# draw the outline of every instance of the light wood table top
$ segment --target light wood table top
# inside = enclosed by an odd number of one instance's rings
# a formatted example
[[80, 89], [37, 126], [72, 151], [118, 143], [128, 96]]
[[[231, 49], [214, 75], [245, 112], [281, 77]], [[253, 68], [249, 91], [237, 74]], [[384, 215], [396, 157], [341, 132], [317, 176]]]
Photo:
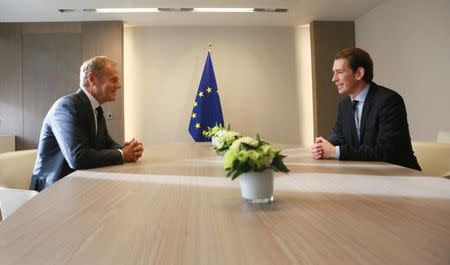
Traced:
[[135, 163], [75, 172], [39, 194], [0, 224], [0, 264], [97, 264], [338, 264], [450, 264], [450, 180], [423, 176], [418, 172], [384, 163], [348, 162], [326, 160], [322, 161], [313, 160], [308, 150], [291, 146], [283, 151], [289, 156], [285, 160], [292, 173], [275, 175], [274, 203], [265, 205], [250, 205], [240, 199], [239, 182], [225, 178], [221, 157], [217, 156], [204, 144], [173, 144], [147, 147], [143, 159]]

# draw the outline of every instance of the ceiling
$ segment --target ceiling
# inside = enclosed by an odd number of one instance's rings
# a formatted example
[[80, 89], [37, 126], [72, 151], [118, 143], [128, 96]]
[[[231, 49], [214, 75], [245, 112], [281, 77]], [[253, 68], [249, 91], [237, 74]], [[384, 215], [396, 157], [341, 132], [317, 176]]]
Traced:
[[[365, 14], [385, 0], [258, 0], [139, 0], [10, 0], [0, 0], [0, 22], [38, 22], [61, 21], [84, 21], [123, 20], [127, 26], [190, 26], [194, 25], [203, 26], [231, 25], [264, 26], [296, 26], [306, 24], [314, 20], [354, 20]], [[120, 13], [60, 13], [57, 9], [119, 8], [129, 8], [132, 7], [241, 7], [264, 8], [289, 8], [288, 13], [162, 13], [130, 13], [126, 14]]]

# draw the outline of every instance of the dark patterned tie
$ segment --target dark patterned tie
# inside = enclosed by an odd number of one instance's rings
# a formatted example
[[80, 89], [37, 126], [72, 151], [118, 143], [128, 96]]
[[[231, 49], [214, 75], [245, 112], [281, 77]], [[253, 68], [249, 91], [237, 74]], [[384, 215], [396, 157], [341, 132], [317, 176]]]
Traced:
[[352, 119], [353, 123], [353, 139], [356, 145], [359, 146], [360, 144], [358, 131], [359, 125], [359, 118], [357, 112], [357, 106], [359, 102], [358, 100], [353, 100], [352, 103], [352, 107], [353, 115]]
[[106, 124], [104, 118], [103, 114], [103, 110], [101, 106], [100, 106], [96, 108], [97, 114], [97, 137], [103, 137]]
[[357, 100], [353, 100], [352, 103], [352, 108], [353, 112], [355, 112], [358, 104], [360, 102]]

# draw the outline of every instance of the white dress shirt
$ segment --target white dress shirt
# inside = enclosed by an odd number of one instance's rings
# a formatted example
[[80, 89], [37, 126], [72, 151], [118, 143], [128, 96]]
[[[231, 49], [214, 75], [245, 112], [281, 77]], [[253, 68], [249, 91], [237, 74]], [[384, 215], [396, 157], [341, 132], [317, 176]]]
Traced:
[[[358, 95], [353, 99], [351, 99], [352, 101], [357, 99], [358, 103], [355, 110], [355, 114], [354, 116], [358, 139], [360, 139], [360, 131], [361, 119], [365, 100], [369, 91], [370, 86], [369, 82]], [[340, 150], [339, 146], [336, 146], [336, 158], [339, 159], [340, 157]]]

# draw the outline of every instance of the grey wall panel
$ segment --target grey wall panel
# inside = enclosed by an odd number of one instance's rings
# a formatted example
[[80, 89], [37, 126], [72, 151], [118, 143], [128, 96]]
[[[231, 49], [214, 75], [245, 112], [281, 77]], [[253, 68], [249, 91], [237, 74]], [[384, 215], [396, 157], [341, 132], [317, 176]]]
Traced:
[[[16, 146], [17, 150], [36, 148], [43, 120], [50, 107], [59, 97], [73, 92], [78, 89], [80, 65], [84, 60], [96, 55], [106, 55], [116, 60], [123, 77], [123, 22], [52, 22], [50, 23], [0, 23], [0, 57], [3, 61], [0, 65], [0, 134], [16, 135]], [[115, 119], [107, 121], [112, 136], [119, 142], [123, 142], [124, 126], [123, 111], [123, 91], [120, 90], [117, 102], [104, 105], [105, 113], [112, 112]]]
[[81, 61], [81, 38], [80, 34], [74, 33], [41, 33], [37, 34], [23, 34], [23, 142], [22, 149], [36, 148], [38, 144], [39, 136], [43, 120], [51, 106], [57, 99], [64, 95], [75, 92], [78, 88], [79, 78], [79, 69]]
[[343, 48], [355, 47], [355, 33], [354, 22], [330, 21], [313, 21], [310, 26], [312, 57], [312, 69], [313, 99], [315, 135], [328, 137], [336, 122], [338, 103], [343, 97], [339, 95], [335, 86], [331, 81], [332, 77], [332, 68], [335, 54]]
[[[115, 60], [118, 64], [119, 70], [121, 74], [122, 82], [123, 87], [123, 22], [119, 21], [109, 21], [107, 22], [82, 22], [81, 30], [82, 32], [82, 55], [83, 61], [98, 55], [105, 55]], [[103, 106], [105, 116], [108, 112], [113, 114], [113, 119], [107, 121], [108, 130], [113, 139], [122, 144], [124, 141], [124, 110], [123, 89], [120, 89], [115, 102], [107, 103]]]
[[12, 135], [16, 136], [16, 146], [19, 145], [22, 133], [22, 24], [18, 23], [0, 23], [0, 56], [1, 60], [0, 69], [0, 135]]
[[35, 23], [23, 23], [23, 34], [34, 34], [55, 33], [81, 33], [81, 23], [79, 22], [39, 22]]

